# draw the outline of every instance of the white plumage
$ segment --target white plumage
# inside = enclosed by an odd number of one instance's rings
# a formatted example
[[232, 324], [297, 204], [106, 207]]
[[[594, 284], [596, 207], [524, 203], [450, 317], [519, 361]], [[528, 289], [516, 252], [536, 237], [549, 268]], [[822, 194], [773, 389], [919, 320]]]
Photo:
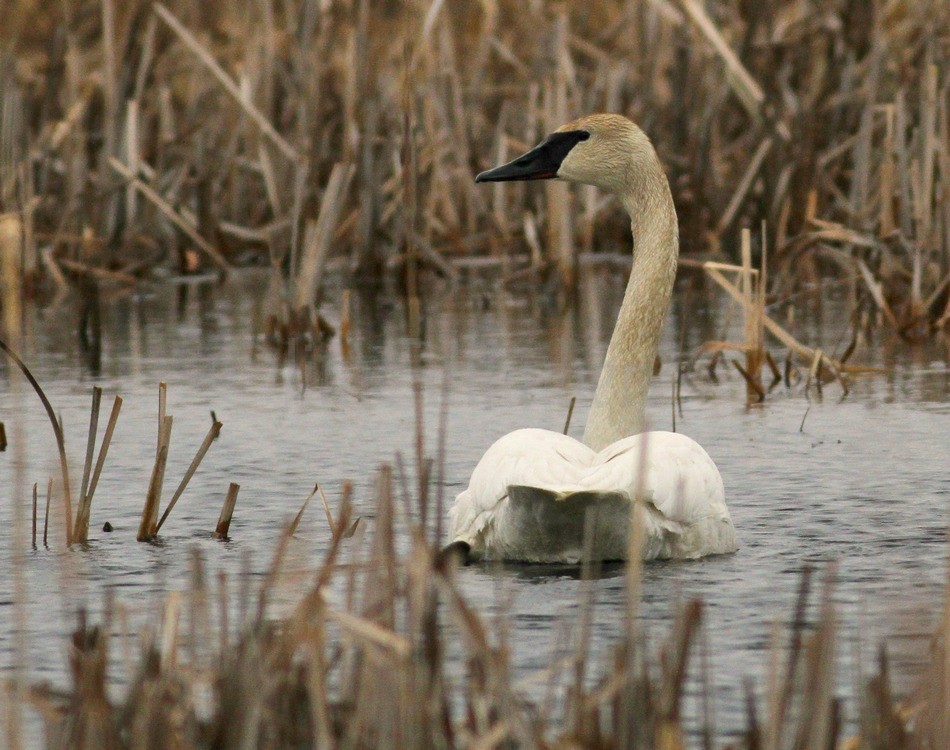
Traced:
[[720, 474], [705, 450], [688, 437], [670, 432], [642, 433], [647, 391], [674, 280], [679, 246], [676, 214], [666, 178], [649, 138], [629, 120], [619, 115], [591, 115], [562, 127], [529, 153], [478, 177], [476, 181], [490, 181], [558, 178], [593, 185], [617, 195], [630, 216], [635, 248], [631, 273], [581, 442], [564, 435], [540, 429], [520, 429], [497, 440], [477, 464], [467, 489], [458, 495], [451, 513], [453, 546], [476, 558], [553, 563], [575, 563], [584, 559], [585, 525], [592, 531], [590, 552], [595, 560], [626, 560], [633, 501], [642, 501], [644, 530], [643, 558], [693, 558], [736, 551], [737, 545]]
[[[711, 554], [733, 552], [736, 548], [735, 534], [726, 504], [721, 476], [705, 450], [692, 439], [676, 433], [655, 431], [627, 437], [598, 452], [568, 436], [545, 430], [528, 428], [511, 432], [495, 442], [477, 464], [467, 489], [459, 494], [451, 513], [454, 541], [466, 542], [478, 557], [548, 563], [576, 563], [582, 561], [586, 513], [594, 513], [591, 553], [598, 560], [619, 560], [627, 558], [627, 539], [631, 502], [638, 495], [644, 501], [645, 545], [642, 558], [695, 558]], [[646, 448], [646, 457], [641, 461], [640, 448]]]

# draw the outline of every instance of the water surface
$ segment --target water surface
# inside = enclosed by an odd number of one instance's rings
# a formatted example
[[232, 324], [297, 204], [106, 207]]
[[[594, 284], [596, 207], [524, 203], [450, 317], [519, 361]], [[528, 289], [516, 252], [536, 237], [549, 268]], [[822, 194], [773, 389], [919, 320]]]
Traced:
[[[400, 451], [411, 465], [415, 441], [412, 348], [400, 300], [353, 293], [353, 329], [345, 352], [338, 338], [302, 358], [280, 359], [257, 333], [263, 326], [260, 280], [249, 276], [222, 287], [187, 288], [158, 283], [143, 293], [104, 299], [102, 360], [94, 363], [78, 344], [75, 302], [29, 309], [22, 351], [64, 423], [75, 495], [78, 491], [92, 385], [104, 388], [100, 435], [116, 392], [125, 400], [112, 448], [95, 497], [89, 547], [63, 550], [60, 511], [54, 507], [50, 546], [26, 553], [26, 665], [31, 679], [66, 684], [66, 639], [81, 605], [99, 613], [108, 587], [134, 623], [158, 623], [160, 593], [187, 585], [190, 548], [197, 547], [210, 567], [238, 580], [242, 565], [258, 577], [267, 569], [280, 530], [318, 481], [335, 503], [342, 479], [354, 480], [357, 511], [372, 522], [374, 469]], [[720, 366], [714, 383], [703, 365], [683, 377], [675, 428], [700, 441], [720, 467], [741, 546], [737, 554], [691, 562], [658, 562], [646, 566], [641, 613], [657, 644], [679, 606], [693, 595], [705, 600], [718, 730], [728, 736], [741, 726], [743, 678], [762, 684], [773, 624], [789, 620], [801, 568], [838, 560], [837, 594], [843, 627], [842, 692], [850, 692], [853, 648], [869, 656], [882, 637], [912, 675], [939, 607], [945, 577], [950, 415], [950, 373], [945, 350], [884, 341], [859, 350], [855, 357], [887, 367], [887, 374], [853, 381], [846, 399], [837, 383], [826, 384], [821, 395], [778, 385], [763, 406], [746, 406], [744, 383], [730, 366]], [[563, 310], [478, 278], [460, 289], [436, 291], [427, 299], [421, 369], [427, 446], [434, 455], [442, 392], [448, 396], [444, 492], [449, 499], [462, 488], [481, 453], [497, 436], [523, 425], [562, 429], [570, 397], [578, 397], [571, 435], [580, 436], [622, 289], [623, 273], [601, 269], [586, 272], [578, 304]], [[549, 665], [582, 596], [576, 571], [509, 566], [466, 568], [460, 578], [474, 605], [487, 614], [509, 610], [515, 674], [520, 680]], [[0, 531], [5, 537], [0, 565], [0, 667], [8, 673], [15, 662], [13, 544], [17, 504], [28, 525], [31, 486], [59, 474], [52, 432], [35, 394], [2, 363], [0, 411], [11, 445], [0, 457]], [[679, 292], [664, 332], [661, 371], [651, 389], [648, 417], [652, 428], [671, 429], [676, 361], [708, 339], [741, 338], [741, 321], [715, 291]], [[162, 544], [137, 544], [134, 539], [154, 457], [158, 381], [168, 382], [168, 411], [175, 419], [164, 496], [166, 502], [211, 424], [211, 410], [225, 424], [221, 434], [162, 531]], [[799, 304], [796, 334], [810, 344], [842, 352], [850, 336], [846, 303], [830, 293]], [[624, 579], [616, 568], [595, 583], [594, 654], [605, 656], [622, 624]], [[290, 549], [294, 566], [316, 566], [329, 540], [321, 508], [312, 504]], [[242, 485], [230, 543], [208, 538], [230, 481]], [[337, 321], [339, 294], [331, 295], [324, 313]], [[99, 531], [107, 519], [116, 532]]]

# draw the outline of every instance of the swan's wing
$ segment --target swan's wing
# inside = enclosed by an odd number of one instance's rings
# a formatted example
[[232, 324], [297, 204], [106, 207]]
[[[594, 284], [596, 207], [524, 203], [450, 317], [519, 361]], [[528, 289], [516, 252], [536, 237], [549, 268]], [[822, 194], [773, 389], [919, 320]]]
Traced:
[[[646, 544], [644, 558], [690, 558], [732, 552], [737, 549], [734, 529], [726, 503], [721, 475], [706, 451], [696, 442], [682, 434], [666, 432], [649, 432], [618, 441], [601, 452], [587, 480], [593, 484], [626, 488], [629, 497], [639, 496], [645, 503]], [[641, 461], [641, 450], [647, 453]]]
[[[709, 455], [697, 442], [682, 434], [662, 431], [656, 431], [635, 435], [616, 442], [599, 453], [593, 467], [585, 478], [591, 485], [625, 489], [631, 497], [638, 495], [657, 509], [665, 518], [680, 524], [691, 525], [711, 515], [728, 514], [721, 475]], [[641, 450], [647, 453], [641, 460]]]

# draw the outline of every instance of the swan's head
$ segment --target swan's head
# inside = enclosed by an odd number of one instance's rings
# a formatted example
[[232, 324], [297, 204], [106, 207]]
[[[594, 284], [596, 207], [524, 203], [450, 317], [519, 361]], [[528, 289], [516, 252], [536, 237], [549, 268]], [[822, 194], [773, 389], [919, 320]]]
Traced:
[[614, 114], [594, 114], [573, 121], [559, 128], [529, 152], [506, 164], [479, 174], [475, 182], [558, 179], [593, 185], [613, 193], [623, 193], [638, 173], [656, 170], [657, 157], [650, 141], [640, 128], [625, 116]]

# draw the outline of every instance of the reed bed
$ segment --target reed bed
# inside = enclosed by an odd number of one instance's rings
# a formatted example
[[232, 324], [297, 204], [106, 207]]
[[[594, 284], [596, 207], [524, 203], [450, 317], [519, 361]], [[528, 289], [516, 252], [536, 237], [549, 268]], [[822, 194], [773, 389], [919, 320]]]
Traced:
[[[628, 565], [626, 623], [607, 660], [594, 659], [590, 653], [590, 621], [596, 614], [591, 585], [597, 566], [585, 566], [572, 648], [553, 657], [549, 669], [520, 681], [513, 677], [503, 618], [490, 622], [467, 602], [451, 560], [442, 559], [407, 498], [399, 503], [395, 471], [383, 465], [377, 474], [375, 520], [366, 543], [348, 540], [354, 509], [345, 493], [324, 561], [301, 587], [299, 575], [282, 569], [292, 527], [281, 536], [270, 569], [256, 592], [240, 585], [245, 600], [235, 607], [233, 590], [224, 576], [213, 587], [200, 556], [195, 554], [191, 587], [168, 595], [160, 625], [145, 631], [130, 665], [132, 678], [118, 691], [110, 684], [116, 628], [110, 603], [102, 623], [93, 624], [81, 613], [69, 647], [70, 683], [67, 691], [36, 683], [22, 698], [42, 717], [48, 748], [386, 747], [703, 748], [721, 747], [708, 711], [689, 716], [683, 703], [687, 684], [698, 685], [702, 701], [710, 701], [702, 602], [689, 600], [679, 611], [667, 635], [649, 642], [637, 619], [640, 565]], [[763, 702], [749, 683], [745, 729], [728, 747], [752, 750], [942, 748], [950, 739], [947, 660], [948, 604], [932, 643], [932, 657], [918, 688], [900, 699], [893, 693], [887, 655], [883, 646], [849, 716], [837, 692], [835, 566], [827, 566], [817, 587], [815, 571], [804, 569], [792, 616], [771, 656]], [[270, 605], [275, 590], [285, 577], [299, 594], [285, 614], [275, 616]], [[557, 711], [542, 708], [535, 692], [538, 684], [560, 697]], [[229, 620], [235, 611], [248, 613], [242, 622]]]
[[410, 312], [432, 275], [455, 280], [464, 266], [495, 267], [508, 279], [525, 267], [547, 271], [555, 286], [570, 290], [580, 255], [628, 248], [627, 222], [592, 189], [499, 184], [488, 190], [472, 184], [474, 172], [511, 157], [572, 116], [599, 109], [627, 113], [653, 136], [668, 170], [680, 216], [686, 257], [741, 264], [740, 229], [754, 227], [752, 253], [769, 246], [767, 298], [780, 301], [827, 275], [848, 283], [856, 317], [917, 341], [950, 322], [950, 112], [950, 8], [944, 0], [704, 2], [697, 0], [597, 0], [582, 5], [541, 0], [482, 3], [264, 0], [239, 4], [90, 0], [64, 4], [19, 0], [6, 6], [0, 36], [0, 258], [5, 288], [23, 292], [72, 283], [131, 285], [155, 272], [220, 274], [249, 263], [273, 267], [274, 337], [316, 339], [328, 332], [319, 322], [320, 293], [327, 271], [338, 268], [356, 283], [397, 285], [410, 299]]

